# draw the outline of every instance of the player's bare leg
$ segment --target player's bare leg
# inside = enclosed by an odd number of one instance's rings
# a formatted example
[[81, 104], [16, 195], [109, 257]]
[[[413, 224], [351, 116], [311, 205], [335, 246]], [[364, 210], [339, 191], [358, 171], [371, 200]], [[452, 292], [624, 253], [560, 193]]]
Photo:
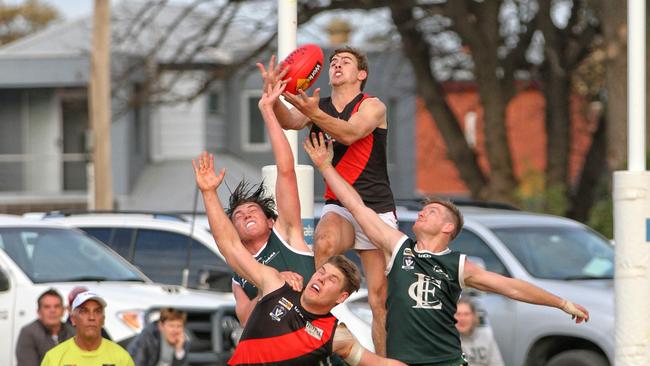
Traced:
[[314, 237], [314, 245], [315, 265], [317, 269], [330, 257], [334, 255], [342, 254], [353, 246], [355, 238], [355, 233], [353, 225], [343, 217], [333, 212], [329, 212], [324, 215], [319, 222], [315, 230]]
[[368, 302], [370, 306], [373, 317], [372, 324], [372, 337], [376, 355], [385, 356], [386, 354], [386, 327], [385, 329], [386, 313], [387, 279], [385, 275], [386, 263], [384, 253], [378, 249], [373, 250], [357, 250], [361, 259], [365, 273], [368, 289]]

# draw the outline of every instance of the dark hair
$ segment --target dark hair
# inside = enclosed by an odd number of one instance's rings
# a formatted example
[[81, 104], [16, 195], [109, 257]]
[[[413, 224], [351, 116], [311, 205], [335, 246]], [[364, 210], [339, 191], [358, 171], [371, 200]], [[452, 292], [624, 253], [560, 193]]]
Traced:
[[159, 318], [160, 323], [163, 323], [169, 320], [181, 320], [184, 325], [186, 323], [187, 315], [185, 312], [172, 308], [163, 308], [160, 312], [160, 320]]
[[[368, 59], [366, 55], [358, 49], [348, 46], [346, 46], [341, 48], [335, 49], [329, 59], [330, 62], [335, 55], [342, 53], [349, 53], [356, 57], [357, 62], [358, 70], [366, 71], [366, 74], [369, 75]], [[361, 90], [364, 90], [365, 85], [368, 77], [361, 82]]]
[[39, 310], [41, 307], [41, 303], [42, 299], [46, 296], [53, 296], [58, 298], [61, 303], [62, 307], [63, 305], [63, 299], [59, 292], [54, 289], [55, 288], [50, 288], [44, 292], [39, 296], [37, 300], [38, 308]]
[[451, 240], [453, 240], [460, 232], [463, 226], [464, 222], [462, 214], [460, 211], [450, 200], [433, 197], [429, 197], [423, 201], [423, 206], [426, 206], [430, 204], [439, 204], [445, 207], [449, 212], [455, 226], [455, 228], [451, 235]]
[[277, 214], [275, 210], [275, 200], [269, 195], [268, 195], [264, 186], [263, 181], [257, 186], [249, 184], [246, 180], [242, 180], [231, 194], [229, 201], [229, 207], [226, 211], [226, 214], [232, 219], [233, 213], [238, 206], [247, 203], [254, 203], [259, 205], [267, 218], [277, 219]]
[[343, 288], [346, 291], [350, 294], [357, 291], [360, 288], [361, 278], [360, 272], [356, 264], [343, 255], [336, 255], [331, 257], [325, 262], [333, 265], [343, 273], [345, 281]]

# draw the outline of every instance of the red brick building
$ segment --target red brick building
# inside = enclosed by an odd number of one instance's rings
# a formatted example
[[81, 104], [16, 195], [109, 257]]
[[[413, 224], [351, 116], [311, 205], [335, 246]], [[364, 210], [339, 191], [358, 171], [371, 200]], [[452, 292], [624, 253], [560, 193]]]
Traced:
[[[523, 183], [521, 188], [533, 190], [541, 184], [546, 162], [546, 134], [544, 129], [545, 101], [543, 94], [538, 89], [530, 88], [518, 93], [511, 101], [506, 112], [506, 121], [511, 152], [516, 176]], [[432, 117], [426, 109], [422, 100], [418, 100], [416, 110], [416, 189], [420, 194], [467, 195], [468, 191], [453, 162], [446, 157], [446, 147]], [[483, 112], [477, 90], [473, 85], [456, 84], [447, 88], [447, 96], [450, 107], [459, 120], [467, 137], [472, 134], [467, 127], [475, 119], [475, 148], [478, 153], [480, 166], [487, 172], [489, 168], [485, 150], [485, 141], [483, 131]], [[591, 135], [596, 126], [595, 121], [587, 121], [585, 110], [587, 105], [578, 97], [574, 97], [571, 104], [572, 122], [572, 139], [570, 155], [570, 176], [572, 180], [578, 176], [584, 159], [591, 142]]]

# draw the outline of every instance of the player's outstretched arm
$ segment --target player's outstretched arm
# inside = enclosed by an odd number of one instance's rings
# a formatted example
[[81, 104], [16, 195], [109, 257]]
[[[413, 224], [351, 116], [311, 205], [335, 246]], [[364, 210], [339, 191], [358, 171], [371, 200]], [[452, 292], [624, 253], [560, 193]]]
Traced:
[[225, 174], [225, 169], [221, 169], [219, 175], [215, 174], [214, 165], [214, 155], [203, 152], [198, 159], [192, 161], [197, 185], [201, 191], [212, 234], [220, 251], [228, 263], [236, 272], [262, 290], [264, 295], [282, 286], [284, 281], [276, 270], [257, 262], [244, 247], [233, 224], [225, 213], [217, 194], [216, 190], [223, 181]]
[[[299, 130], [305, 127], [309, 122], [308, 118], [295, 108], [290, 109], [278, 99], [273, 104], [273, 109], [278, 118], [280, 125], [285, 129]], [[279, 65], [276, 65], [276, 56], [272, 55], [267, 68], [261, 63], [256, 64], [263, 79], [263, 85], [262, 90], [263, 92], [267, 90], [269, 86], [273, 87], [283, 79], [288, 71], [287, 69], [280, 70]]]
[[[232, 291], [236, 302], [235, 311], [238, 319], [243, 328], [246, 324], [249, 317], [261, 296], [258, 294], [254, 299], [249, 299], [241, 285], [233, 280], [232, 287]], [[289, 284], [293, 290], [300, 292], [303, 287], [303, 277], [297, 273], [289, 271], [284, 271], [279, 273], [285, 282]]]
[[378, 215], [371, 209], [366, 206], [359, 195], [355, 190], [335, 169], [332, 164], [333, 150], [332, 144], [326, 142], [322, 133], [319, 133], [317, 137], [315, 134], [308, 136], [303, 146], [306, 151], [315, 165], [321, 172], [333, 192], [343, 205], [349, 210], [371, 241], [376, 245], [383, 249], [386, 254], [390, 255], [399, 240], [404, 234], [384, 223]]
[[273, 105], [284, 90], [286, 85], [286, 81], [282, 81], [273, 85], [268, 85], [258, 104], [260, 110], [267, 128], [276, 163], [277, 173], [275, 188], [275, 197], [278, 213], [278, 217], [275, 223], [276, 230], [279, 230], [281, 236], [294, 248], [304, 251], [310, 251], [304, 240], [304, 233], [302, 224], [297, 182], [293, 154], [284, 132], [279, 124], [273, 109]]
[[259, 298], [249, 299], [241, 286], [237, 283], [233, 282], [232, 285], [232, 291], [235, 298], [236, 303], [235, 310], [236, 315], [242, 327], [246, 325], [247, 321]]
[[338, 325], [334, 335], [333, 344], [333, 351], [343, 358], [349, 366], [394, 366], [407, 365], [397, 360], [382, 357], [364, 348], [358, 341], [345, 325], [341, 323]]
[[464, 281], [466, 285], [481, 290], [500, 294], [515, 300], [521, 301], [533, 304], [555, 307], [562, 310], [571, 316], [577, 324], [589, 320], [589, 313], [587, 309], [578, 304], [574, 304], [528, 282], [503, 276], [486, 270], [467, 259], [466, 259], [464, 270]]
[[329, 115], [319, 108], [320, 97], [320, 88], [317, 88], [311, 97], [301, 89], [296, 96], [289, 93], [283, 93], [286, 100], [294, 106], [312, 122], [339, 142], [344, 144], [349, 145], [369, 135], [377, 127], [387, 128], [386, 113], [386, 106], [377, 98], [369, 98], [363, 101], [357, 112], [350, 117], [348, 121], [342, 120]]

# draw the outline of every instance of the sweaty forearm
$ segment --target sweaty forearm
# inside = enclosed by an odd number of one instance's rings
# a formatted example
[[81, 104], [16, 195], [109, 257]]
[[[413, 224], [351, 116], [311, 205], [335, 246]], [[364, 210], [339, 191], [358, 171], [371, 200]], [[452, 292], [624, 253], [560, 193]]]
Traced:
[[504, 295], [516, 300], [539, 305], [543, 305], [552, 307], [561, 308], [564, 301], [563, 299], [545, 290], [525, 281], [514, 279], [509, 279], [509, 289]]
[[321, 110], [320, 110], [311, 117], [311, 121], [331, 137], [341, 143], [346, 145], [350, 145], [360, 138], [359, 134], [354, 125], [348, 122], [331, 116]]
[[287, 107], [282, 101], [278, 100], [273, 104], [273, 110], [281, 127], [286, 130], [299, 130], [303, 128], [306, 124], [307, 117], [302, 116], [305, 121], [302, 121], [300, 117], [301, 114], [294, 112]]

